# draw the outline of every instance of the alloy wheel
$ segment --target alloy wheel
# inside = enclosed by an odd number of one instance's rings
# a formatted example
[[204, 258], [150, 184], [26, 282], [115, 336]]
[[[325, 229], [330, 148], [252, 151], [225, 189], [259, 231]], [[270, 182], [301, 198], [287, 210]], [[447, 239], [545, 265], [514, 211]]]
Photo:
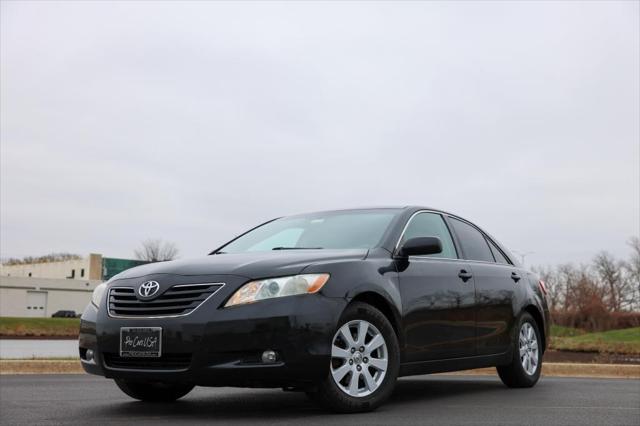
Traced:
[[383, 382], [388, 366], [388, 352], [385, 340], [379, 330], [372, 324], [364, 320], [354, 320], [343, 325], [336, 333], [332, 341], [331, 374], [335, 383], [341, 391], [353, 397], [365, 397], [376, 391]]
[[531, 324], [526, 321], [522, 326], [519, 335], [519, 353], [522, 366], [526, 374], [530, 375], [534, 375], [538, 367], [539, 355], [536, 333]]

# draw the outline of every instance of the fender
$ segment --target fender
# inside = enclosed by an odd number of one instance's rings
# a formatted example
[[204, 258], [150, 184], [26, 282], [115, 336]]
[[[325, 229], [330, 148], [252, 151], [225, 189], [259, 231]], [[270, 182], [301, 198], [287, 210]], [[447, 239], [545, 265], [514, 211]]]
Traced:
[[400, 347], [404, 349], [405, 343], [405, 336], [401, 313], [402, 306], [397, 293], [397, 289], [394, 287], [396, 293], [395, 297], [389, 292], [375, 284], [368, 283], [364, 283], [357, 286], [350, 292], [344, 296], [348, 303], [354, 300], [362, 300], [376, 307], [384, 313], [389, 318], [392, 325], [397, 334]]

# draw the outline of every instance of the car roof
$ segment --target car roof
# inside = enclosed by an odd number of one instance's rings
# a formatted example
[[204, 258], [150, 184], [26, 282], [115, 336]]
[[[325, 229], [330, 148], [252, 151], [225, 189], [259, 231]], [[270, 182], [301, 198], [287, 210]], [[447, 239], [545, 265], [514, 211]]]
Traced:
[[415, 210], [426, 210], [435, 211], [448, 214], [452, 214], [447, 212], [440, 209], [428, 207], [413, 205], [397, 205], [395, 206], [368, 206], [360, 207], [344, 208], [324, 210], [313, 211], [309, 211], [305, 212], [282, 216], [283, 217], [287, 217], [304, 215], [313, 214], [325, 213], [342, 212], [348, 212], [384, 210], [412, 211]]

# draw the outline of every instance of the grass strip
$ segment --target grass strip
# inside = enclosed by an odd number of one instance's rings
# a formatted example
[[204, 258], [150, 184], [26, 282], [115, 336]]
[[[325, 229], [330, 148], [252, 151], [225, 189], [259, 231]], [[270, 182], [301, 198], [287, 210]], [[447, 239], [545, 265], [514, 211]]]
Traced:
[[586, 352], [615, 353], [636, 355], [640, 354], [640, 327], [631, 328], [594, 333], [588, 333], [560, 336], [551, 336], [551, 348], [556, 350]]
[[0, 317], [0, 336], [5, 337], [77, 337], [79, 332], [80, 318], [28, 318], [6, 317]]

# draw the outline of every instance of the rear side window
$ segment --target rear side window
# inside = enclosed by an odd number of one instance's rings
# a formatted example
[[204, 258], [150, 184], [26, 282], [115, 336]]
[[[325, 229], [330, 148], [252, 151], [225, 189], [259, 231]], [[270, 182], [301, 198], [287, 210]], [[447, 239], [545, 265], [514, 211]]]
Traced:
[[457, 259], [457, 255], [453, 241], [449, 231], [441, 215], [434, 213], [425, 212], [415, 215], [411, 220], [407, 227], [403, 236], [402, 242], [414, 237], [437, 237], [441, 240], [443, 249], [441, 253], [427, 255], [430, 257]]
[[497, 263], [504, 264], [510, 264], [510, 263], [502, 253], [500, 250], [491, 240], [487, 239], [489, 243], [492, 253]]
[[490, 262], [495, 262], [494, 258], [485, 238], [482, 233], [472, 226], [454, 218], [450, 218], [454, 230], [457, 235], [463, 251], [467, 259]]

